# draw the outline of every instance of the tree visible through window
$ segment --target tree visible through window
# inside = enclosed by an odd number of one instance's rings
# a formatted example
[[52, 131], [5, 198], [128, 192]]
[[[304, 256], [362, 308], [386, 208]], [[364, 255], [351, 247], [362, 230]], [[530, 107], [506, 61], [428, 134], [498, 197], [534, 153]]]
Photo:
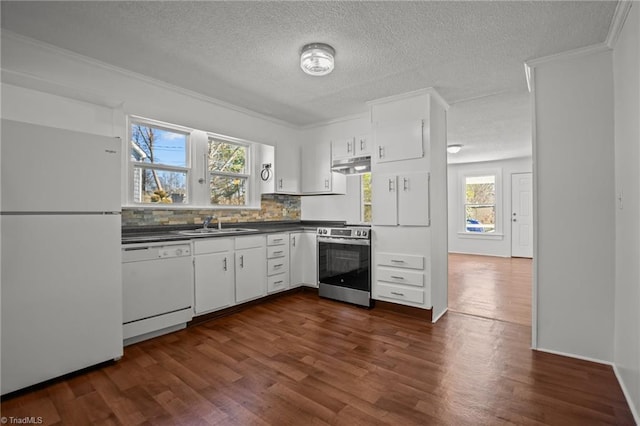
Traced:
[[496, 227], [496, 175], [465, 177], [465, 202], [464, 206], [465, 212], [465, 232], [482, 233], [494, 232]]
[[134, 201], [140, 203], [161, 203], [166, 204], [187, 202], [187, 176], [188, 172], [187, 149], [188, 134], [169, 130], [137, 122], [133, 122], [131, 126], [131, 160], [133, 164], [133, 189]]
[[247, 202], [247, 182], [249, 177], [248, 168], [248, 151], [247, 146], [223, 140], [211, 138], [209, 139], [208, 158], [208, 169], [210, 176], [210, 203], [216, 205], [245, 205]]
[[365, 223], [371, 223], [372, 217], [371, 191], [371, 173], [365, 173], [361, 175], [361, 182], [362, 186], [361, 190], [362, 208], [362, 221]]

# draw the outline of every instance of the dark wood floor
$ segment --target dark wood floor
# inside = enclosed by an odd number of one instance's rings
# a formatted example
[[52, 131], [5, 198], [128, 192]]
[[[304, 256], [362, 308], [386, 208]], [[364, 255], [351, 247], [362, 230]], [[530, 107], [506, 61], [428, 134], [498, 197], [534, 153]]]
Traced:
[[276, 425], [309, 425], [332, 424], [355, 425], [458, 425], [547, 424], [558, 425], [633, 424], [632, 416], [611, 367], [529, 350], [530, 327], [450, 312], [436, 324], [379, 309], [368, 310], [319, 298], [309, 292], [289, 295], [207, 323], [125, 348], [125, 358], [115, 364], [3, 402], [2, 416], [41, 416], [45, 424], [76, 425], [102, 424], [231, 425], [271, 424]]
[[518, 258], [508, 258], [459, 254], [449, 254], [449, 310], [452, 311], [531, 326], [532, 259]]

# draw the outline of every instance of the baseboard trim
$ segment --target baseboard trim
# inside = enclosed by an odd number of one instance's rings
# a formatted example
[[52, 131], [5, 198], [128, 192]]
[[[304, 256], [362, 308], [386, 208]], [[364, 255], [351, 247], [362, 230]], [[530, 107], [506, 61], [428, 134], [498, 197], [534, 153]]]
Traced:
[[567, 357], [596, 363], [606, 365], [613, 367], [613, 363], [609, 361], [588, 357], [583, 356], [575, 354], [558, 351], [538, 347], [536, 348], [531, 348], [534, 350], [551, 354], [563, 356]]
[[374, 300], [374, 308], [372, 309], [386, 311], [410, 316], [414, 318], [418, 318], [426, 320], [430, 322], [432, 321], [432, 309], [424, 309], [383, 301], [378, 300]]
[[[448, 311], [448, 307], [447, 307], [438, 315], [431, 321], [434, 323], [435, 323], [441, 319]], [[433, 317], [433, 314], [432, 315]]]
[[616, 377], [625, 397], [625, 398], [635, 420], [636, 424], [640, 425], [640, 416], [632, 398], [631, 397], [629, 392], [623, 380], [622, 379], [616, 364], [613, 364], [613, 370]]
[[[187, 327], [195, 326], [213, 320], [240, 312], [250, 307], [262, 304], [277, 298], [301, 292], [313, 291], [314, 289], [303, 287], [299, 287], [272, 294], [253, 300], [216, 311], [197, 316], [187, 323]], [[317, 295], [317, 288], [315, 292]]]

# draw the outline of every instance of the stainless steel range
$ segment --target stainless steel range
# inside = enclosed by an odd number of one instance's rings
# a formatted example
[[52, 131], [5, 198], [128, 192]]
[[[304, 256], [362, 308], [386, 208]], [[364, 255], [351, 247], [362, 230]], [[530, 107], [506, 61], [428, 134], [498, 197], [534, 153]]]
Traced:
[[319, 296], [355, 304], [362, 306], [371, 307], [371, 230], [367, 227], [343, 227], [339, 228], [318, 228], [317, 232], [318, 258], [318, 272]]

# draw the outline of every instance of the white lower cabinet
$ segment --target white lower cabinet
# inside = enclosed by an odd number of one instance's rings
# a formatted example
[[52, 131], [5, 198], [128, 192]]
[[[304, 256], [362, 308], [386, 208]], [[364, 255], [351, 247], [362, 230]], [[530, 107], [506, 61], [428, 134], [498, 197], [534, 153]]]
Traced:
[[271, 234], [267, 236], [267, 293], [272, 293], [288, 289], [290, 280], [289, 271], [289, 234], [285, 233], [280, 233], [276, 234]]
[[234, 238], [217, 239], [198, 240], [194, 242], [194, 256], [195, 296], [194, 310], [197, 315], [231, 306], [235, 303], [234, 289], [235, 285], [234, 275]]
[[236, 303], [240, 303], [261, 297], [266, 295], [266, 252], [265, 239], [264, 235], [256, 236], [236, 237], [235, 242], [235, 299]]
[[409, 254], [380, 252], [376, 255], [375, 274], [376, 280], [373, 287], [373, 295], [375, 299], [408, 305], [431, 308], [431, 295], [429, 277], [425, 270], [425, 260], [423, 256]]
[[290, 234], [290, 287], [298, 287], [302, 285], [317, 287], [317, 244], [315, 231], [307, 232], [294, 232]]

